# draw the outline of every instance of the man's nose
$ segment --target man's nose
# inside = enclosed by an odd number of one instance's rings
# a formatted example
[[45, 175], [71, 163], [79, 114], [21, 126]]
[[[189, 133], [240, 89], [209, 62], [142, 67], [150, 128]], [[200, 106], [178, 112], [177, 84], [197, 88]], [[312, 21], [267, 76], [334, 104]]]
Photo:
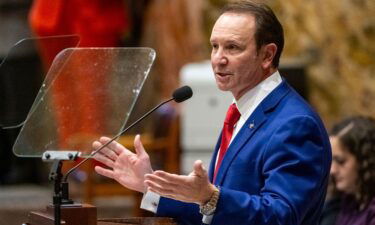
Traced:
[[219, 65], [224, 65], [228, 64], [228, 59], [224, 53], [220, 48], [219, 50], [216, 50], [218, 51], [212, 53], [211, 59], [214, 64]]

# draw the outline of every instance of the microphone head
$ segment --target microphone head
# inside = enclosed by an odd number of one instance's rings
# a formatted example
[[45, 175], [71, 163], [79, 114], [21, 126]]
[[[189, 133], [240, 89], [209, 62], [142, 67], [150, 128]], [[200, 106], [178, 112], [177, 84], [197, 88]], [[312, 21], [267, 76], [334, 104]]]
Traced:
[[175, 102], [176, 101], [178, 103], [182, 102], [190, 98], [193, 94], [192, 89], [188, 86], [184, 86], [179, 88], [174, 91], [172, 96]]

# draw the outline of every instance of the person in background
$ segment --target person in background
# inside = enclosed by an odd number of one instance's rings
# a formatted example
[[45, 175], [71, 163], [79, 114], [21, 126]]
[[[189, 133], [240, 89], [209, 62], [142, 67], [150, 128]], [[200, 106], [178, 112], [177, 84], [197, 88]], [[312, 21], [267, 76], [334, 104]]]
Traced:
[[332, 158], [331, 175], [338, 191], [343, 192], [341, 207], [335, 223], [337, 225], [375, 225], [375, 120], [372, 118], [359, 116], [355, 116], [344, 120], [334, 126], [330, 135], [330, 139], [332, 147]]

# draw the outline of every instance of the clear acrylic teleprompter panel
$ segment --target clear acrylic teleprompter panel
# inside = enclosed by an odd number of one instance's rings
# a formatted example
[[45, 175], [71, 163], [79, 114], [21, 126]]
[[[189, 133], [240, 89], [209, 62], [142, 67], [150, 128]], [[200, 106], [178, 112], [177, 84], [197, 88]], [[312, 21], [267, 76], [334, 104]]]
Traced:
[[4, 60], [0, 64], [0, 127], [21, 127], [35, 99], [42, 84], [44, 78], [52, 62], [53, 58], [61, 51], [66, 48], [77, 47], [80, 38], [76, 35], [63, 35], [61, 36], [55, 36], [28, 38], [23, 39], [14, 44], [9, 50], [7, 55]]
[[83, 156], [88, 156], [92, 150], [92, 142], [102, 136], [114, 136], [124, 127], [150, 69], [155, 57], [155, 51], [149, 48], [69, 48], [57, 55], [50, 69], [30, 112], [13, 148], [14, 153], [19, 156], [28, 157], [41, 157], [45, 151], [81, 151]]

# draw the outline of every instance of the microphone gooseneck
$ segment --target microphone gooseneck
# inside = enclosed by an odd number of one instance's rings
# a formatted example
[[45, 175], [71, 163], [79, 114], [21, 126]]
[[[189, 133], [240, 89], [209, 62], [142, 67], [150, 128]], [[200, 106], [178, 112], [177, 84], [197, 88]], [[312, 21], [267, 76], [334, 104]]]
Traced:
[[68, 176], [77, 168], [85, 162], [90, 159], [96, 154], [104, 148], [106, 147], [116, 139], [124, 133], [133, 127], [141, 121], [163, 105], [173, 100], [177, 102], [178, 103], [182, 102], [190, 98], [193, 94], [192, 89], [188, 86], [183, 86], [183, 87], [176, 89], [173, 93], [172, 98], [168, 99], [169, 100], [164, 101], [153, 108], [141, 117], [136, 121], [126, 128], [122, 130], [115, 136], [110, 140], [98, 149], [94, 151], [86, 158], [79, 163], [68, 171], [65, 176], [63, 180], [65, 182], [67, 182]]

